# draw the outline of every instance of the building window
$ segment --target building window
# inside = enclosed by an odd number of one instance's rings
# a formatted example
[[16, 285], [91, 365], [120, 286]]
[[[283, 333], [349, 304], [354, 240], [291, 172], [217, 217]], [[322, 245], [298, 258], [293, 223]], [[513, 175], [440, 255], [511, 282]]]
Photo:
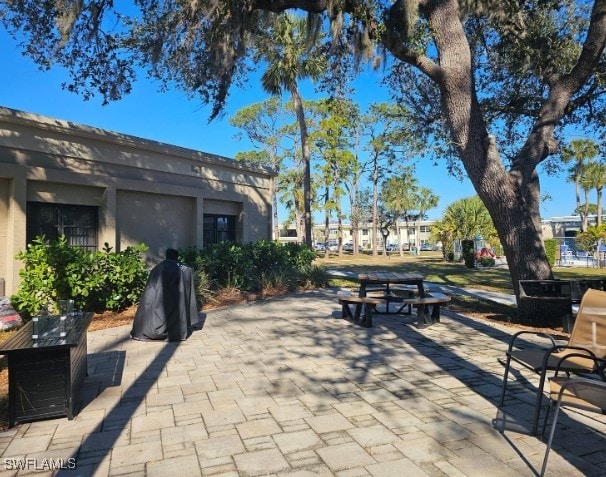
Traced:
[[27, 207], [27, 214], [26, 237], [27, 243], [31, 243], [37, 236], [44, 236], [47, 240], [54, 241], [64, 234], [67, 239], [69, 245], [81, 247], [93, 251], [98, 249], [97, 235], [98, 231], [98, 207], [61, 204], [54, 204], [35, 202], [28, 202]]
[[279, 236], [282, 238], [297, 238], [297, 231], [294, 229], [288, 228], [290, 229], [280, 229], [279, 232]]
[[234, 216], [205, 214], [203, 221], [203, 244], [206, 245], [214, 243], [229, 241], [235, 241], [236, 239], [235, 227], [236, 223], [236, 217]]
[[369, 234], [369, 229], [363, 229], [362, 231], [362, 235], [364, 236], [368, 236]]

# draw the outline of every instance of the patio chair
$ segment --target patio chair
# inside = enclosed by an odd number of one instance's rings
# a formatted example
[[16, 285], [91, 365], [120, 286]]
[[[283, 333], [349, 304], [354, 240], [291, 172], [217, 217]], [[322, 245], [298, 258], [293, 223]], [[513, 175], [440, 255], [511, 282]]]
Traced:
[[[547, 466], [548, 459], [556, 427], [560, 409], [563, 407], [572, 407], [592, 411], [604, 413], [606, 409], [606, 383], [602, 380], [574, 377], [576, 378], [556, 377], [550, 379], [550, 398], [552, 403], [555, 403], [555, 412], [544, 457], [540, 477], [544, 476]], [[603, 372], [600, 378], [604, 379]]]
[[[506, 353], [506, 360], [499, 408], [503, 405], [505, 397], [510, 367], [512, 360], [540, 375], [531, 433], [536, 434], [541, 410], [544, 384], [548, 371], [553, 371], [557, 369], [563, 357], [570, 354], [575, 354], [571, 358], [564, 361], [559, 368], [563, 372], [576, 374], [591, 373], [595, 371], [595, 358], [606, 358], [606, 292], [592, 289], [588, 289], [583, 296], [570, 338], [567, 344], [558, 344], [553, 336], [543, 333], [528, 331], [521, 331], [513, 335]], [[528, 334], [532, 334], [543, 337], [549, 340], [551, 346], [543, 349], [514, 349], [520, 337]]]

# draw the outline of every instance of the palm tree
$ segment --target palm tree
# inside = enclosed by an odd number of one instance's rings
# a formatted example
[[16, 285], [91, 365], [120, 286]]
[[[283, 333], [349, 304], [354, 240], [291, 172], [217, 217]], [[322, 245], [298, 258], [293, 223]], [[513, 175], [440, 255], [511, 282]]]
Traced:
[[570, 181], [575, 183], [577, 212], [581, 215], [581, 231], [587, 230], [587, 215], [582, 207], [581, 200], [581, 179], [583, 175], [586, 164], [597, 156], [599, 149], [598, 144], [593, 140], [585, 138], [571, 140], [568, 146], [564, 147], [562, 151], [562, 159], [565, 163], [574, 162], [570, 169]]
[[449, 254], [451, 254], [454, 259], [454, 243], [456, 232], [456, 224], [445, 219], [434, 221], [431, 231], [431, 235], [433, 240], [442, 244], [442, 251], [443, 259], [445, 260], [449, 259]]
[[479, 197], [474, 196], [469, 198], [464, 198], [454, 202], [446, 208], [442, 221], [446, 225], [442, 228], [454, 231], [453, 239], [471, 239], [478, 234], [487, 238], [493, 238], [496, 234], [495, 228], [487, 209]]
[[306, 18], [289, 15], [276, 16], [273, 28], [259, 47], [258, 59], [264, 59], [267, 63], [267, 68], [261, 78], [261, 83], [264, 90], [273, 95], [281, 95], [284, 90], [290, 93], [295, 111], [300, 132], [302, 157], [303, 161], [303, 186], [304, 226], [305, 243], [311, 247], [312, 243], [311, 186], [311, 155], [309, 143], [309, 135], [304, 106], [298, 85], [300, 80], [306, 79], [317, 80], [325, 70], [326, 61], [319, 44], [319, 39], [310, 36]]
[[276, 187], [282, 201], [289, 213], [288, 221], [294, 222], [298, 237], [302, 236], [301, 224], [302, 222], [302, 204], [303, 200], [302, 193], [302, 184], [303, 180], [301, 172], [297, 169], [292, 169], [281, 174], [278, 178]]
[[407, 231], [408, 231], [408, 224], [409, 212], [416, 208], [417, 203], [416, 199], [417, 191], [417, 179], [413, 177], [414, 170], [414, 166], [408, 166], [403, 168], [402, 175], [392, 177], [386, 180], [383, 186], [382, 193], [383, 201], [385, 205], [392, 213], [395, 220], [396, 228], [396, 233], [398, 240], [398, 247], [401, 257], [403, 254], [399, 224], [399, 218], [403, 216], [405, 218]]
[[420, 236], [420, 224], [424, 217], [426, 212], [431, 209], [437, 207], [439, 201], [439, 197], [435, 194], [428, 188], [424, 187], [420, 187], [416, 195], [417, 197], [417, 209], [419, 213], [419, 219], [417, 222], [416, 245], [418, 253], [420, 254], [420, 244], [418, 243]]
[[583, 185], [596, 190], [597, 202], [597, 224], [598, 226], [602, 224], [603, 201], [603, 189], [606, 184], [606, 164], [599, 162], [592, 162], [586, 166], [583, 179]]

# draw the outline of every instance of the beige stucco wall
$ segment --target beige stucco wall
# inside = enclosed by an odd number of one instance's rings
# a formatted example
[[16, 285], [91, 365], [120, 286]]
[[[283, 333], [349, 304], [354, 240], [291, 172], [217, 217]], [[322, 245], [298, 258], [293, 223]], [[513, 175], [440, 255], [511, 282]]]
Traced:
[[204, 213], [236, 215], [238, 219], [237, 238], [244, 242], [271, 238], [271, 185], [274, 178], [273, 172], [226, 158], [143, 139], [0, 107], [0, 276], [6, 278], [8, 295], [17, 289], [19, 264], [14, 258], [17, 251], [25, 248], [27, 201], [34, 201], [97, 206], [99, 217], [98, 245], [101, 249], [106, 241], [115, 251], [142, 241], [151, 247], [146, 260], [151, 264], [160, 260], [166, 247], [202, 246]]
[[117, 205], [116, 230], [119, 249], [123, 250], [129, 246], [144, 243], [149, 247], [149, 256], [157, 260], [162, 257], [167, 247], [178, 248], [186, 247], [196, 243], [195, 225], [196, 217], [195, 200], [190, 197], [183, 197], [172, 195], [120, 190], [117, 194]]

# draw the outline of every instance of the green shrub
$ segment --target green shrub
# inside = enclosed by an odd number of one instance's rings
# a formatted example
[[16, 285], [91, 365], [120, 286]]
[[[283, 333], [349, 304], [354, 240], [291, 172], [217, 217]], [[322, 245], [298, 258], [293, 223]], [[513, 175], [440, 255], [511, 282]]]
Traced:
[[81, 255], [81, 251], [70, 248], [65, 237], [61, 237], [52, 243], [48, 243], [43, 236], [35, 238], [25, 251], [20, 251], [16, 254], [16, 258], [22, 261], [24, 266], [20, 271], [20, 286], [16, 294], [11, 297], [11, 301], [17, 310], [27, 316], [31, 316], [40, 310], [47, 310], [52, 311], [55, 302], [60, 299], [69, 298], [70, 290], [65, 270], [67, 264], [78, 260], [77, 255]]
[[479, 265], [483, 267], [491, 267], [495, 265], [495, 259], [491, 257], [481, 257], [477, 259]]
[[269, 286], [274, 286], [278, 276], [283, 277], [284, 285], [291, 289], [290, 282], [297, 282], [296, 276], [304, 266], [310, 265], [315, 258], [315, 252], [304, 245], [292, 243], [284, 244], [274, 241], [263, 240], [255, 242], [244, 244], [226, 242], [211, 244], [199, 251], [199, 259], [196, 264], [196, 268], [202, 268], [216, 288], [233, 288], [253, 292], [258, 292]]
[[[148, 276], [143, 259], [143, 255], [148, 249], [146, 245], [140, 245], [132, 247], [128, 247], [122, 252], [112, 252], [110, 246], [106, 243], [103, 250], [92, 254], [92, 268], [84, 271], [86, 275], [92, 275], [96, 276], [96, 281], [88, 291], [88, 298], [85, 305], [85, 309], [119, 311], [137, 303], [145, 287]], [[75, 280], [72, 284], [72, 293], [77, 285], [82, 280]]]
[[464, 262], [466, 267], [470, 268], [474, 268], [476, 259], [475, 254], [475, 248], [473, 240], [462, 240], [461, 245], [462, 243], [462, 254]]
[[16, 308], [27, 317], [43, 310], [53, 310], [56, 300], [72, 298], [76, 308], [94, 311], [102, 311], [106, 310], [119, 311], [137, 302], [146, 284], [147, 274], [142, 258], [147, 249], [145, 245], [130, 247], [121, 252], [111, 252], [111, 248], [106, 243], [103, 251], [90, 252], [78, 247], [71, 247], [64, 236], [50, 243], [43, 237], [37, 237], [24, 251], [20, 251], [16, 256], [24, 265], [20, 272], [20, 286], [12, 300]]
[[300, 283], [302, 287], [309, 288], [326, 288], [329, 284], [330, 276], [327, 270], [324, 266], [310, 264], [305, 266], [301, 270], [301, 274]]
[[283, 266], [272, 269], [263, 274], [263, 281], [258, 285], [258, 290], [264, 292], [273, 292], [277, 294], [296, 291], [298, 287], [299, 278], [299, 273], [294, 269], [287, 266]]
[[546, 253], [550, 266], [554, 267], [557, 252], [558, 248], [558, 241], [552, 238], [544, 240], [544, 245]]
[[197, 303], [201, 309], [205, 304], [212, 303], [215, 292], [212, 282], [207, 273], [199, 267], [194, 267], [194, 283]]

